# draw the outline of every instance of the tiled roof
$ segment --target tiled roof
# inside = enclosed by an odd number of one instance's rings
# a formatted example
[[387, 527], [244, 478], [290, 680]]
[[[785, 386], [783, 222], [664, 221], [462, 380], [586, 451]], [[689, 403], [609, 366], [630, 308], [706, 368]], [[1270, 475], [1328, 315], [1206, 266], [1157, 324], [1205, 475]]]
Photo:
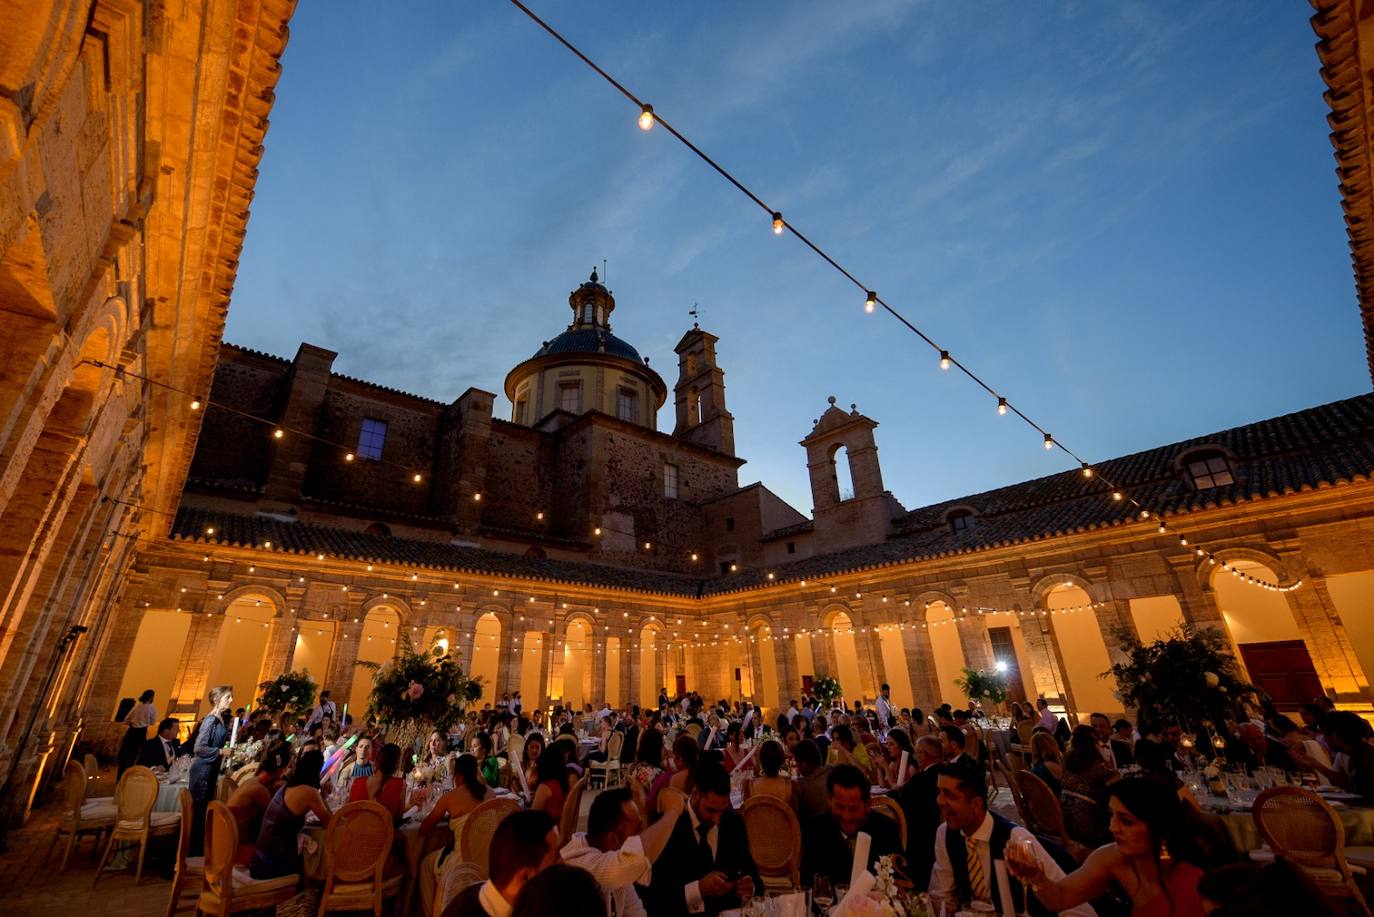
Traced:
[[[1365, 480], [1374, 472], [1374, 394], [1368, 394], [1102, 462], [1094, 467], [1147, 506], [1166, 516]], [[1088, 478], [1073, 470], [917, 509], [895, 520], [897, 534], [886, 542], [799, 560], [773, 569], [776, 584], [981, 551], [1135, 522], [1127, 503], [1114, 501], [1100, 477]], [[240, 546], [259, 545], [270, 539], [276, 550], [412, 565], [421, 568], [452, 570], [683, 596], [717, 595], [769, 586], [766, 570], [747, 570], [722, 578], [703, 579], [587, 563], [538, 559], [443, 543], [392, 538], [327, 527], [182, 508], [173, 527], [173, 537]], [[1210, 445], [1234, 457], [1235, 483], [1201, 492], [1194, 489], [1176, 463], [1187, 452]], [[945, 513], [954, 506], [971, 506], [977, 514], [975, 525], [955, 535], [944, 522]], [[206, 526], [215, 526], [215, 536], [205, 536]]]
[[1374, 19], [1374, 7], [1351, 0], [1310, 0], [1316, 11], [1310, 22], [1319, 39], [1315, 49], [1322, 64], [1321, 75], [1329, 90], [1323, 95], [1332, 111], [1327, 119], [1336, 161], [1358, 296], [1365, 330], [1367, 357], [1374, 377], [1374, 166], [1371, 162], [1372, 141], [1370, 124], [1372, 107], [1366, 73], [1374, 64], [1370, 55], [1361, 55], [1360, 29]]
[[608, 331], [603, 332], [593, 328], [581, 328], [564, 331], [549, 341], [536, 352], [535, 357], [565, 353], [596, 353], [601, 352], [626, 358], [642, 364], [643, 360], [637, 350], [632, 345]]
[[[502, 575], [537, 581], [693, 597], [700, 592], [701, 580], [691, 577], [592, 564], [535, 558], [442, 542], [398, 538], [321, 525], [287, 522], [276, 518], [181, 507], [172, 523], [172, 539], [238, 547], [260, 547], [270, 541], [272, 553], [307, 555], [323, 553], [326, 557], [404, 565], [415, 569], [470, 574]], [[212, 526], [215, 534], [206, 534]]]

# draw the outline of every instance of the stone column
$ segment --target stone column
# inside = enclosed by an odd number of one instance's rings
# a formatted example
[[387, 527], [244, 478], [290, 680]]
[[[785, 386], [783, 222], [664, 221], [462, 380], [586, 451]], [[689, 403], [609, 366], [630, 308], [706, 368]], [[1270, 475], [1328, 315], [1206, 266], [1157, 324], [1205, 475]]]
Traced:
[[1128, 634], [1138, 639], [1139, 635], [1127, 600], [1110, 599], [1100, 602], [1093, 611], [1112, 665], [1126, 663], [1128, 659], [1121, 647], [1121, 633]]
[[1177, 584], [1177, 596], [1185, 621], [1198, 628], [1214, 628], [1229, 636], [1224, 620], [1216, 605], [1212, 591], [1203, 587], [1196, 576], [1196, 555], [1191, 552], [1169, 555], [1167, 558]]
[[985, 619], [981, 615], [971, 614], [956, 621], [956, 627], [965, 661], [965, 665], [972, 669], [986, 670], [992, 667], [992, 652]]
[[641, 640], [643, 631], [641, 626], [637, 623], [629, 626], [629, 633], [625, 639], [625, 647], [628, 654], [625, 671], [628, 680], [625, 686], [630, 703], [638, 703], [642, 707], [653, 704], [654, 698], [646, 698], [642, 696], [641, 682], [642, 678], [642, 657]]
[[519, 689], [519, 664], [514, 658], [517, 654], [513, 651], [516, 646], [514, 627], [515, 615], [508, 614], [502, 624], [500, 638], [498, 642], [498, 658], [497, 671], [493, 688], [493, 700], [499, 700], [502, 694], [511, 692]]
[[907, 626], [900, 631], [904, 653], [914, 696], [914, 704], [929, 713], [941, 702], [936, 673], [933, 650], [928, 629], [924, 622], [908, 622]]
[[850, 698], [851, 706], [854, 699], [875, 700], [879, 692], [879, 686], [883, 679], [883, 669], [880, 649], [877, 644], [877, 635], [873, 626], [867, 623], [855, 626], [853, 635], [859, 668], [860, 682], [860, 695], [856, 698]]
[[[1355, 702], [1366, 702], [1360, 684], [1367, 683], [1367, 678], [1348, 641], [1323, 577], [1308, 572], [1301, 588], [1284, 594], [1324, 688], [1340, 699]], [[1283, 565], [1289, 569], [1301, 569], [1300, 564], [1287, 562]]]
[[1329, 592], [1325, 576], [1320, 575], [1309, 569], [1304, 576], [1304, 585], [1297, 591], [1302, 592], [1310, 582], [1314, 594], [1331, 623], [1333, 635], [1336, 641], [1335, 650], [1348, 668], [1351, 684], [1348, 691], [1342, 692], [1338, 687], [1338, 695], [1347, 694], [1351, 696], [1339, 698], [1352, 702], [1367, 703], [1368, 677], [1348, 638], [1348, 634], [1341, 620], [1338, 607]]
[[789, 633], [783, 632], [779, 626], [775, 626], [774, 648], [775, 652], [781, 701], [785, 704], [792, 697], [796, 697], [800, 700], [802, 696], [802, 684], [795, 638]]
[[198, 607], [191, 611], [194, 616], [183, 648], [166, 715], [180, 718], [193, 719], [206, 695], [210, 663], [224, 620], [223, 613], [205, 613]]
[[591, 652], [587, 663], [591, 668], [591, 689], [588, 699], [593, 705], [596, 710], [600, 710], [603, 702], [612, 702], [606, 693], [608, 685], [606, 675], [608, 661], [606, 657], [606, 650], [607, 638], [605, 633], [598, 634], [595, 627], [591, 627], [589, 637]]

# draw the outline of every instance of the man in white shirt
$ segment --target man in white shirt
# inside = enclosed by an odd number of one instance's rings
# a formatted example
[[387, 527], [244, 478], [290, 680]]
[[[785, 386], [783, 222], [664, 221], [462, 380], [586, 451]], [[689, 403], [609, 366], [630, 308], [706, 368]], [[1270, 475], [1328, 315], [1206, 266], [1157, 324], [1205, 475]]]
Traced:
[[1036, 704], [1040, 712], [1039, 716], [1038, 725], [1044, 727], [1053, 735], [1056, 731], [1058, 724], [1057, 718], [1049, 708], [1048, 702], [1042, 697], [1037, 699]]
[[789, 708], [785, 714], [788, 723], [791, 724], [799, 714], [798, 702], [795, 698], [790, 701]]
[[885, 731], [890, 728], [892, 719], [892, 709], [890, 699], [890, 686], [884, 682], [881, 686], [881, 692], [876, 702], [876, 708], [880, 729]]
[[[935, 840], [935, 862], [930, 879], [929, 892], [933, 903], [938, 900], [949, 914], [964, 908], [973, 900], [987, 901], [1004, 917], [1028, 912], [1034, 916], [1049, 913], [1034, 897], [1024, 903], [1021, 884], [1011, 879], [1005, 865], [1004, 850], [1012, 843], [1032, 851], [1047, 880], [1056, 881], [1065, 877], [1062, 869], [1027, 830], [987, 810], [987, 788], [981, 771], [960, 765], [945, 765], [939, 772], [937, 783], [937, 802], [943, 822], [937, 830]], [[1074, 917], [1095, 917], [1095, 910], [1085, 904], [1059, 912]]]
[[327, 717], [337, 721], [337, 708], [330, 698], [329, 690], [322, 690], [320, 694], [320, 704], [312, 710], [306, 722], [305, 730], [308, 734], [310, 729], [319, 724]]
[[541, 871], [559, 862], [558, 827], [552, 816], [540, 810], [522, 810], [507, 815], [497, 826], [492, 836], [489, 849], [489, 880], [470, 886], [461, 893], [444, 909], [443, 917], [510, 917], [516, 897], [527, 882]]
[[667, 794], [663, 801], [663, 817], [647, 829], [642, 786], [636, 781], [630, 781], [630, 788], [621, 787], [605, 790], [596, 797], [589, 812], [587, 833], [575, 833], [560, 853], [564, 862], [589, 871], [603, 888], [609, 914], [615, 917], [640, 917], [647, 912], [634, 885], [648, 886], [651, 877], [651, 868], [671, 836], [683, 805], [682, 794]]

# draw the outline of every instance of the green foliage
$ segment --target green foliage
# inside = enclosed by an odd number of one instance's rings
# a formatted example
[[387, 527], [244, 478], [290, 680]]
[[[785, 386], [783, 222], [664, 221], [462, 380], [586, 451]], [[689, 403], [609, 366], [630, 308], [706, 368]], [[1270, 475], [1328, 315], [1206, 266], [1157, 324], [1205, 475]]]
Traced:
[[1005, 673], [963, 667], [963, 678], [955, 680], [956, 685], [963, 691], [969, 700], [990, 702], [996, 706], [1005, 702], [1009, 694], [1009, 682]]
[[1245, 696], [1258, 690], [1241, 679], [1228, 639], [1219, 630], [1186, 625], [1164, 638], [1145, 645], [1132, 633], [1122, 630], [1117, 635], [1127, 661], [1113, 665], [1109, 673], [1117, 682], [1116, 696], [1127, 705], [1161, 716], [1178, 720], [1185, 729], [1195, 729], [1206, 723], [1220, 723], [1233, 716], [1237, 705]]
[[843, 692], [839, 683], [833, 676], [825, 675], [813, 680], [811, 691], [816, 698], [824, 702], [831, 702], [841, 697]]
[[258, 706], [279, 714], [285, 714], [295, 717], [306, 715], [313, 707], [317, 694], [317, 685], [306, 670], [286, 673], [259, 685]]
[[384, 664], [361, 662], [357, 664], [374, 670], [369, 710], [383, 724], [389, 726], [422, 723], [434, 729], [444, 730], [461, 716], [467, 704], [481, 697], [481, 679], [470, 679], [450, 655], [436, 656], [429, 653], [417, 653], [406, 644], [400, 656]]

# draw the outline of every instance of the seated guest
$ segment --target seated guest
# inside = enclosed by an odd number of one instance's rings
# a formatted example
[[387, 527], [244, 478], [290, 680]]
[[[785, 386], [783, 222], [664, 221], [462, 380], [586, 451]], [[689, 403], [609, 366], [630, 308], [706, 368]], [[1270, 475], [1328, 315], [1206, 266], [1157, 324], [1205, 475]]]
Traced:
[[170, 769], [180, 750], [176, 738], [179, 728], [179, 722], [174, 718], [169, 717], [160, 721], [157, 728], [157, 734], [143, 743], [137, 751], [136, 765], [154, 768]]
[[1325, 765], [1299, 749], [1290, 750], [1290, 755], [1303, 769], [1315, 771], [1327, 777], [1333, 784], [1374, 800], [1374, 747], [1368, 741], [1370, 726], [1363, 718], [1350, 711], [1332, 711], [1324, 715], [1322, 722], [1323, 733], [1333, 754], [1344, 756], [1346, 769]]
[[559, 854], [558, 822], [543, 811], [525, 810], [511, 813], [501, 820], [493, 833], [489, 848], [489, 880], [468, 886], [444, 909], [443, 917], [508, 917], [522, 888], [535, 876], [558, 862]]
[[812, 739], [799, 742], [793, 752], [799, 778], [795, 788], [795, 800], [799, 818], [804, 820], [829, 810], [829, 798], [827, 788], [827, 780], [831, 767], [821, 763], [822, 757], [818, 746]]
[[597, 748], [586, 756], [586, 763], [601, 762], [607, 761], [608, 755], [609, 738], [614, 734], [614, 722], [612, 717], [608, 714], [600, 719], [598, 730], [599, 743]]
[[627, 782], [638, 783], [645, 792], [647, 808], [654, 812], [656, 803], [656, 785], [660, 776], [664, 771], [664, 734], [656, 728], [649, 728], [643, 732], [636, 747], [634, 764], [630, 767], [627, 776]]
[[688, 804], [674, 822], [673, 833], [654, 868], [646, 901], [648, 913], [673, 917], [693, 913], [717, 914], [724, 910], [741, 907], [741, 899], [763, 888], [750, 852], [743, 820], [731, 807], [729, 777], [722, 767], [704, 763], [695, 775]]
[[940, 734], [943, 740], [947, 763], [963, 763], [969, 766], [975, 767], [979, 766], [979, 762], [965, 752], [966, 738], [962, 729], [950, 722], [943, 724], [940, 728]]
[[883, 785], [893, 788], [900, 786], [901, 772], [901, 759], [904, 751], [907, 756], [907, 768], [905, 777], [909, 778], [914, 772], [914, 749], [912, 741], [903, 728], [895, 726], [887, 732], [887, 740], [884, 746], [885, 759], [879, 763]]
[[1058, 744], [1050, 733], [1038, 732], [1032, 736], [1031, 748], [1033, 764], [1030, 771], [1045, 782], [1057, 797], [1062, 791], [1063, 758]]
[[604, 895], [606, 911], [620, 917], [636, 917], [647, 914], [634, 885], [648, 883], [652, 865], [662, 852], [672, 834], [683, 805], [683, 798], [677, 794], [669, 794], [662, 817], [651, 826], [647, 826], [647, 812], [643, 804], [643, 791], [637, 784], [604, 790], [594, 799], [589, 812], [587, 832], [574, 834], [561, 850], [562, 862], [587, 870], [597, 881]]
[[290, 747], [283, 742], [264, 748], [260, 755], [256, 773], [237, 787], [225, 803], [236, 822], [240, 844], [239, 850], [234, 862], [239, 865], [248, 865], [254, 849], [254, 841], [259, 834], [263, 817], [273, 798], [277, 785], [290, 763]]
[[1135, 764], [1133, 749], [1135, 744], [1134, 731], [1131, 723], [1124, 718], [1116, 720], [1113, 726], [1113, 731], [1110, 741], [1110, 746], [1116, 767], [1120, 769]]
[[1263, 866], [1247, 862], [1228, 864], [1207, 872], [1198, 883], [1198, 892], [1203, 901], [1204, 912], [1217, 917], [1286, 917], [1293, 914], [1302, 914], [1306, 917], [1332, 917], [1333, 913], [1317, 884], [1303, 872], [1302, 868], [1280, 858]]
[[854, 843], [859, 831], [866, 832], [871, 838], [869, 855], [865, 867], [871, 871], [876, 858], [902, 852], [899, 827], [896, 821], [871, 810], [869, 779], [855, 765], [841, 764], [832, 768], [827, 780], [829, 810], [807, 821], [803, 829], [801, 876], [804, 886], [810, 886], [818, 873], [829, 876], [833, 884], [848, 884], [854, 868]]
[[375, 746], [373, 740], [366, 736], [361, 736], [356, 744], [354, 761], [344, 768], [339, 777], [339, 786], [351, 787], [355, 779], [371, 777], [375, 772]]
[[542, 753], [536, 764], [536, 781], [531, 808], [546, 812], [556, 819], [561, 818], [564, 803], [569, 787], [570, 773], [566, 766], [566, 756], [563, 747], [567, 743], [555, 742]]
[[378, 756], [374, 774], [368, 777], [355, 779], [350, 787], [349, 802], [369, 800], [379, 803], [392, 814], [393, 821], [399, 823], [405, 808], [405, 780], [395, 774], [400, 767], [401, 753], [400, 747], [394, 743], [385, 743]]
[[422, 835], [428, 834], [444, 817], [448, 817], [451, 831], [456, 836], [464, 818], [485, 799], [488, 789], [479, 774], [476, 758], [469, 754], [461, 754], [454, 760], [454, 787], [442, 796], [422, 822], [419, 830]]
[[[727, 771], [733, 773], [735, 769], [749, 754], [741, 745], [742, 733], [742, 727], [738, 721], [730, 721], [726, 731], [726, 740], [723, 752]], [[760, 763], [754, 759], [751, 763], [751, 771], [756, 772]]]
[[757, 754], [760, 764], [762, 774], [751, 781], [749, 787], [749, 796], [770, 796], [780, 800], [795, 808], [795, 793], [793, 781], [779, 775], [784, 759], [783, 746], [778, 742], [769, 740], [763, 742]]
[[677, 736], [673, 743], [672, 750], [674, 769], [671, 774], [659, 776], [663, 783], [655, 788], [660, 790], [662, 785], [666, 785], [685, 793], [690, 793], [692, 776], [700, 757], [700, 748], [696, 740], [684, 732]]
[[[1119, 889], [1131, 900], [1133, 917], [1201, 917], [1205, 912], [1198, 887], [1205, 871], [1215, 860], [1216, 843], [1206, 826], [1200, 823], [1166, 786], [1146, 778], [1126, 778], [1110, 788], [1111, 823], [1114, 842], [1095, 849], [1081, 866], [1066, 876], [1052, 877], [1047, 857], [1008, 859], [1009, 870], [1031, 886], [1034, 898], [1049, 911], [1064, 911]], [[1161, 851], [1168, 849], [1168, 859], [1161, 858]]]
[[524, 769], [526, 785], [531, 789], [537, 785], [536, 762], [546, 746], [544, 738], [540, 733], [532, 732], [527, 735], [519, 764]]
[[250, 875], [256, 879], [278, 878], [302, 871], [302, 859], [299, 850], [299, 835], [305, 824], [307, 814], [314, 812], [322, 824], [327, 824], [333, 814], [319, 792], [320, 773], [323, 767], [323, 753], [316, 748], [299, 754], [292, 772], [283, 787], [277, 790], [262, 817], [255, 850], [249, 865]]
[[[1025, 913], [1040, 917], [1051, 912], [1032, 897], [1027, 910], [1021, 883], [1009, 881], [1010, 889], [1002, 889], [995, 864], [1006, 859], [1005, 852], [1009, 844], [1027, 849], [1041, 869], [1045, 881], [1054, 882], [1063, 878], [1063, 871], [1029, 831], [987, 810], [987, 786], [981, 769], [958, 764], [945, 764], [938, 771], [937, 803], [942, 819], [934, 839], [935, 861], [929, 884], [932, 906], [951, 915], [976, 900], [990, 903], [1002, 917]], [[1094, 917], [1095, 911], [1085, 904], [1063, 909], [1061, 913], [1083, 917]], [[1009, 896], [1012, 910], [1008, 911], [1005, 902]]]
[[490, 734], [485, 732], [480, 732], [476, 734], [474, 754], [478, 758], [480, 771], [484, 780], [489, 786], [494, 787], [498, 785], [501, 765], [500, 759], [495, 755], [493, 740]]
[[1244, 722], [1239, 725], [1237, 731], [1237, 741], [1228, 750], [1228, 756], [1233, 764], [1243, 765], [1249, 771], [1264, 767], [1277, 767], [1290, 772], [1299, 769], [1283, 743], [1268, 738], [1261, 727], [1252, 722]]
[[1107, 788], [1110, 782], [1118, 777], [1116, 771], [1102, 758], [1096, 733], [1091, 726], [1081, 725], [1074, 728], [1068, 749], [1063, 758], [1061, 800], [1065, 830], [1070, 838], [1089, 846], [1094, 846], [1105, 841], [1108, 836]]
[[[555, 913], [563, 917], [605, 917], [607, 910], [601, 888], [591, 874], [578, 867], [555, 863], [528, 881], [517, 896], [510, 917], [541, 917]], [[614, 911], [617, 917], [629, 912]], [[642, 908], [632, 913], [644, 914]]]
[[941, 820], [940, 812], [936, 802], [938, 773], [943, 760], [942, 740], [932, 735], [923, 735], [916, 742], [911, 767], [914, 773], [896, 792], [896, 798], [906, 817], [908, 844], [906, 853], [910, 876], [917, 891], [925, 891], [934, 862], [934, 837]]

